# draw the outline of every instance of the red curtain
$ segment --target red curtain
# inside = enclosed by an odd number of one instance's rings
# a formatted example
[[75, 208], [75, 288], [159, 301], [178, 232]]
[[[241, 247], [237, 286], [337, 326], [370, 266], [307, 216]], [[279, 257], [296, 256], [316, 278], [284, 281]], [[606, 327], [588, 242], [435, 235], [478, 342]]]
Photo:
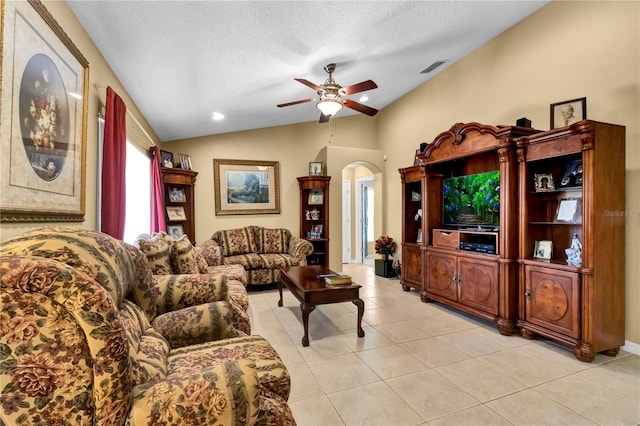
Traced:
[[119, 239], [123, 239], [124, 233], [126, 209], [126, 106], [122, 99], [115, 93], [111, 87], [107, 87], [103, 152], [101, 214], [101, 231]]
[[151, 232], [153, 233], [167, 230], [166, 226], [163, 203], [163, 190], [160, 173], [159, 149], [155, 146], [150, 148], [151, 162]]

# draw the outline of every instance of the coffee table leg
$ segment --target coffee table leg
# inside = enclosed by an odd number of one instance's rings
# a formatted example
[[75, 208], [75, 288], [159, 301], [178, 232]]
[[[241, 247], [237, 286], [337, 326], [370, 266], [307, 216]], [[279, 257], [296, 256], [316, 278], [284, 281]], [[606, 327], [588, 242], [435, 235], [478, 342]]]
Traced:
[[304, 335], [302, 339], [302, 344], [304, 347], [309, 346], [308, 323], [309, 314], [315, 309], [315, 305], [308, 305], [304, 303], [300, 304], [303, 319]]
[[282, 280], [279, 280], [278, 283], [279, 294], [280, 298], [278, 302], [278, 306], [281, 307], [283, 306], [283, 285]]
[[360, 337], [364, 337], [365, 333], [361, 326], [364, 310], [364, 301], [361, 299], [356, 299], [352, 301], [357, 307], [358, 309], [358, 315], [357, 326], [358, 336]]

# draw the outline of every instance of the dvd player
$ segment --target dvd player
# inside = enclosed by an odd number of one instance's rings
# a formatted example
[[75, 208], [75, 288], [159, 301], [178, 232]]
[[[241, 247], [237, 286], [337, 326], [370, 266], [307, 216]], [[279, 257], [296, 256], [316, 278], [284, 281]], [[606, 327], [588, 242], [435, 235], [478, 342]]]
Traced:
[[460, 249], [462, 250], [488, 254], [496, 254], [496, 249], [495, 245], [491, 244], [486, 244], [470, 242], [460, 242]]

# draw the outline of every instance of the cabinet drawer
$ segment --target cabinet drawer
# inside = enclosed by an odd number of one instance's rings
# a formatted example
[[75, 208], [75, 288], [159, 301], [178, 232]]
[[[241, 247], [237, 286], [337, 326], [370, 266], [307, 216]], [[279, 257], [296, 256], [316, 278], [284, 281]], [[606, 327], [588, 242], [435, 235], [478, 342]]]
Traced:
[[440, 247], [454, 249], [458, 250], [460, 246], [460, 233], [457, 231], [434, 229], [433, 232], [433, 247]]

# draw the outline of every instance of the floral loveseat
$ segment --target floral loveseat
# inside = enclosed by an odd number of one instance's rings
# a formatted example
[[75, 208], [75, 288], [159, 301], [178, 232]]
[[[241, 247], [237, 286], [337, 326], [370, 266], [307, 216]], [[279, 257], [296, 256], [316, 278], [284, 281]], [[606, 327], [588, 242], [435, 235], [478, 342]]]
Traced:
[[[234, 327], [225, 276], [216, 277], [208, 286], [196, 287], [188, 280], [175, 288], [174, 296], [162, 296], [155, 288], [146, 256], [136, 248], [99, 232], [65, 228], [46, 228], [16, 236], [0, 242], [0, 362], [0, 423], [8, 425], [123, 425], [234, 425], [239, 424], [296, 425], [286, 401], [290, 390], [290, 377], [281, 359], [271, 345], [260, 336], [249, 336]], [[168, 313], [170, 321], [161, 324], [156, 321]], [[182, 329], [186, 335], [180, 339], [174, 333]], [[191, 333], [199, 328], [211, 331]]]
[[313, 252], [313, 244], [303, 239], [292, 236], [289, 230], [282, 228], [271, 229], [258, 226], [249, 226], [242, 228], [217, 231], [212, 235], [211, 239], [206, 241], [200, 247], [209, 266], [226, 265], [241, 265], [245, 270], [246, 283], [254, 285], [268, 284], [278, 282], [280, 278], [280, 268], [291, 266], [299, 266], [306, 265], [306, 257]]

